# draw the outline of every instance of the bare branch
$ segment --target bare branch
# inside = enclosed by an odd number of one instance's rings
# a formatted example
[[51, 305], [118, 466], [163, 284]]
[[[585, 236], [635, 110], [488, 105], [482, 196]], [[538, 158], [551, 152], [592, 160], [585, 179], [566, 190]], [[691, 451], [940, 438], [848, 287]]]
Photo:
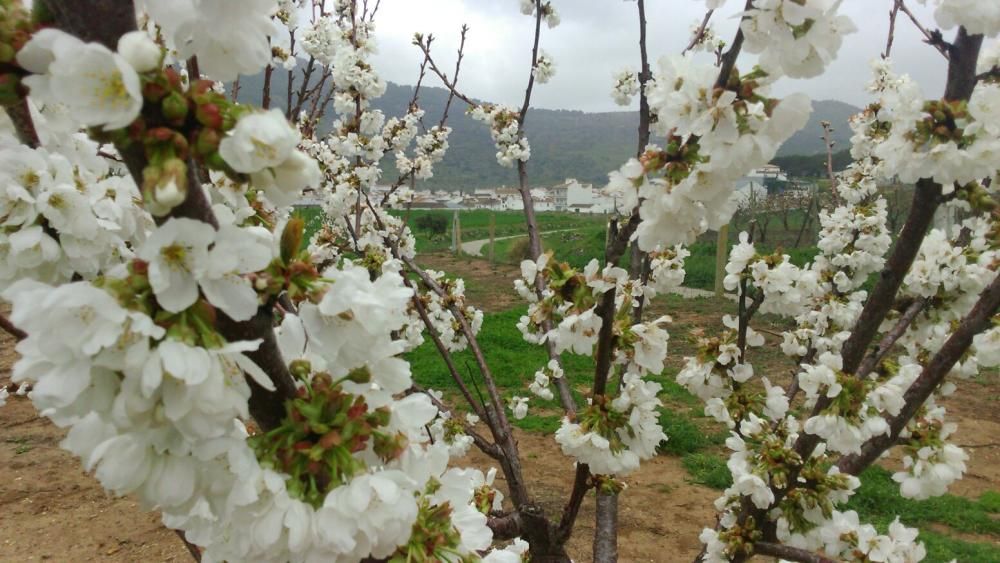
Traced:
[[756, 554], [770, 556], [789, 561], [793, 561], [803, 563], [835, 563], [834, 560], [809, 551], [780, 544], [767, 542], [758, 542], [754, 544], [754, 550]]
[[430, 65], [431, 70], [436, 74], [445, 86], [454, 96], [472, 106], [477, 106], [478, 104], [457, 90], [457, 81], [448, 79], [447, 75], [437, 66], [433, 58], [430, 54], [430, 49], [429, 42], [425, 45], [423, 36], [417, 35], [412, 43], [419, 47], [424, 54], [426, 59]]
[[[529, 77], [525, 92], [524, 98], [518, 118], [518, 123], [519, 127], [523, 127], [526, 116], [530, 107], [530, 103], [535, 77], [535, 69], [537, 65], [541, 26], [543, 15], [542, 3], [541, 0], [534, 0], [535, 6], [535, 27], [532, 50]], [[518, 162], [523, 164], [523, 160]]]
[[864, 358], [857, 371], [857, 377], [865, 377], [876, 368], [895, 343], [899, 340], [919, 314], [927, 307], [930, 301], [926, 299], [919, 299], [910, 304], [890, 331], [885, 335], [876, 348], [870, 351]]
[[[456, 62], [453, 77], [453, 81], [457, 83], [462, 61], [464, 56], [464, 49], [466, 40], [466, 36], [469, 29], [467, 25], [463, 24], [460, 34], [460, 45], [458, 49]], [[443, 127], [447, 119], [450, 107], [455, 96], [454, 90], [450, 90], [441, 119], [440, 124]], [[423, 64], [421, 67], [421, 77], [423, 74]]]
[[271, 93], [270, 94], [271, 87], [271, 82], [274, 69], [272, 65], [269, 64], [265, 69], [264, 80], [263, 85], [261, 107], [264, 109], [270, 109]]
[[950, 49], [951, 45], [944, 40], [940, 30], [930, 31], [920, 23], [916, 17], [909, 9], [902, 0], [897, 0], [898, 7], [903, 13], [907, 15], [916, 28], [926, 37], [924, 42], [932, 46], [942, 54], [946, 59], [950, 59]]
[[28, 103], [27, 98], [21, 98], [18, 102], [13, 105], [6, 108], [7, 113], [13, 124], [19, 141], [23, 144], [31, 148], [36, 148], [40, 146], [40, 142], [36, 128], [32, 119]]
[[[741, 50], [744, 39], [744, 35], [741, 26], [737, 31], [730, 47], [720, 58], [720, 72], [714, 87], [720, 88], [725, 86], [729, 79]], [[744, 12], [750, 11], [753, 7], [753, 0], [747, 0], [744, 8]], [[749, 18], [749, 15], [744, 15], [740, 22]]]
[[995, 65], [990, 69], [984, 72], [977, 75], [976, 78], [977, 82], [986, 80], [991, 79], [1000, 79], [1000, 66]]
[[[472, 438], [475, 445], [485, 454], [495, 459], [499, 459], [503, 452], [497, 448], [495, 444], [488, 442], [486, 438], [476, 432], [473, 426], [462, 420], [463, 431]], [[451, 409], [436, 397], [421, 386], [417, 384], [412, 385], [413, 390], [424, 394], [438, 407], [439, 411], [446, 412], [451, 412]]]
[[200, 563], [202, 560], [202, 556], [201, 549], [196, 545], [188, 541], [183, 530], [174, 529], [175, 534], [181, 539], [193, 560]]
[[0, 329], [2, 329], [19, 341], [27, 338], [28, 334], [15, 326], [6, 315], [0, 314]]
[[430, 336], [450, 373], [458, 386], [460, 391], [470, 406], [481, 419], [490, 420], [483, 404], [475, 400], [454, 364], [452, 357], [433, 324], [428, 315], [419, 293], [410, 281], [404, 277], [404, 284], [414, 289], [413, 303]]
[[882, 55], [882, 59], [887, 59], [890, 55], [891, 50], [894, 38], [896, 18], [902, 4], [902, 0], [894, 0], [894, 4], [889, 13], [889, 27], [885, 50]]
[[835, 143], [831, 136], [833, 129], [830, 122], [825, 120], [820, 122], [823, 129], [823, 139], [826, 151], [826, 169], [830, 185], [831, 192], [836, 200], [839, 199], [836, 189], [837, 187], [837, 180], [833, 168], [833, 148]]

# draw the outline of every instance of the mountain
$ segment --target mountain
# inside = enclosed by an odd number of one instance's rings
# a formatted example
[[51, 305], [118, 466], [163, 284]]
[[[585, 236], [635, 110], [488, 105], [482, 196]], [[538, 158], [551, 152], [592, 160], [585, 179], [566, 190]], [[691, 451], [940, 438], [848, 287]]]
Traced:
[[[526, 125], [526, 133], [530, 141], [532, 154], [529, 164], [530, 181], [534, 185], [552, 185], [570, 177], [600, 186], [606, 182], [608, 172], [617, 168], [636, 152], [638, 117], [636, 112], [587, 113], [573, 110], [554, 110], [531, 108]], [[518, 184], [516, 169], [500, 167], [495, 160], [495, 149], [485, 124], [474, 121], [465, 114], [465, 104], [456, 98], [451, 107], [447, 124], [453, 128], [449, 141], [450, 147], [443, 161], [435, 166], [434, 177], [423, 184], [426, 188], [460, 190]], [[821, 138], [820, 120], [831, 120], [838, 148], [847, 146], [850, 134], [846, 118], [859, 110], [845, 103], [834, 101], [816, 101], [808, 126], [794, 135], [779, 149], [779, 155], [807, 155], [825, 151]], [[399, 116], [405, 112], [413, 93], [413, 87], [389, 83], [385, 95], [372, 103], [388, 116]], [[425, 122], [430, 125], [439, 121], [447, 100], [447, 89], [423, 86], [420, 91], [419, 104], [425, 111]], [[240, 100], [260, 104], [264, 75], [240, 78]], [[272, 107], [284, 108], [286, 104], [287, 76], [286, 72], [274, 72], [270, 91]], [[330, 130], [333, 110], [325, 115], [319, 131]], [[391, 159], [386, 159], [385, 178], [396, 178]]]
[[823, 130], [820, 121], [829, 121], [834, 129], [831, 137], [834, 141], [834, 151], [850, 147], [851, 132], [848, 125], [848, 121], [851, 116], [861, 111], [861, 109], [843, 102], [832, 100], [813, 101], [813, 111], [806, 126], [791, 136], [782, 146], [776, 156], [809, 155], [827, 152], [822, 136]]

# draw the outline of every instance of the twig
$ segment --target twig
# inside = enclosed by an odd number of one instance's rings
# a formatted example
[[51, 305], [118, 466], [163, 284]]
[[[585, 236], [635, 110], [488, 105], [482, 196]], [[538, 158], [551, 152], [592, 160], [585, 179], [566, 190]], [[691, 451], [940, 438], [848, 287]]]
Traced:
[[414, 295], [412, 301], [429, 334], [451, 375], [463, 396], [478, 416], [483, 419], [490, 420], [484, 405], [479, 403], [474, 399], [455, 366], [451, 355], [429, 317], [421, 299], [420, 294], [410, 281], [404, 277], [404, 284], [414, 290]]
[[445, 86], [454, 96], [472, 106], [477, 106], [478, 104], [457, 90], [456, 81], [449, 80], [446, 74], [439, 69], [430, 53], [429, 45], [425, 45], [422, 36], [418, 35], [414, 39], [413, 44], [419, 47], [424, 54], [429, 64], [431, 69], [439, 78]]
[[[733, 42], [730, 47], [720, 58], [720, 71], [714, 87], [720, 88], [724, 87], [728, 81], [733, 70], [737, 59], [741, 51], [744, 40], [744, 36], [741, 25], [735, 35]], [[753, 8], [753, 4], [752, 0], [747, 0], [743, 12], [747, 12]], [[744, 15], [741, 19], [741, 23], [749, 17], [749, 15]]]
[[922, 25], [913, 13], [909, 9], [902, 0], [897, 0], [898, 7], [903, 13], [907, 15], [916, 28], [926, 37], [924, 42], [932, 46], [942, 54], [946, 59], [950, 59], [950, 48], [952, 45], [943, 40], [940, 30], [930, 31]]
[[[464, 56], [464, 48], [469, 27], [463, 23], [460, 34], [460, 45], [458, 49], [457, 56], [453, 78], [454, 82], [457, 83], [462, 61]], [[449, 90], [449, 94], [445, 106], [440, 122], [439, 126], [443, 127], [447, 119], [450, 107], [455, 96], [454, 90]], [[422, 78], [425, 65], [421, 64], [421, 78]]]
[[755, 554], [771, 556], [789, 561], [793, 561], [803, 563], [835, 563], [834, 560], [809, 551], [780, 544], [768, 542], [758, 542], [753, 545]]
[[710, 9], [706, 13], [699, 27], [689, 43], [683, 50], [681, 54], [685, 54], [699, 43], [700, 43], [704, 36], [708, 23], [714, 12], [714, 9]]
[[896, 18], [902, 4], [902, 0], [894, 0], [894, 4], [889, 13], [889, 28], [885, 50], [882, 55], [883, 60], [889, 58], [894, 38], [895, 26]]
[[1, 328], [19, 341], [27, 338], [28, 334], [15, 326], [13, 324], [6, 315], [0, 314], [0, 328]]
[[927, 299], [919, 299], [911, 304], [903, 313], [892, 329], [885, 335], [876, 348], [870, 351], [864, 358], [857, 371], [857, 376], [861, 378], [865, 377], [875, 369], [892, 347], [902, 336], [916, 318], [931, 302]]
[[[485, 437], [476, 432], [472, 425], [462, 420], [463, 431], [472, 438], [477, 447], [487, 455], [498, 460], [502, 453], [495, 445], [487, 441]], [[450, 408], [420, 385], [413, 383], [412, 388], [416, 391], [425, 394], [438, 408], [441, 412], [453, 412]]]
[[13, 124], [19, 141], [23, 144], [31, 148], [38, 148], [40, 145], [39, 137], [30, 112], [27, 98], [22, 97], [13, 105], [6, 108], [7, 113]]
[[202, 554], [200, 548], [187, 540], [184, 531], [180, 530], [174, 529], [175, 534], [181, 539], [194, 561], [198, 562], [202, 562]]
[[268, 64], [265, 70], [261, 106], [264, 109], [269, 109], [271, 98], [270, 91], [272, 75], [274, 70], [272, 65]]
[[533, 87], [535, 80], [535, 70], [537, 65], [541, 25], [543, 14], [542, 4], [541, 0], [534, 0], [535, 6], [535, 28], [532, 48], [530, 69], [528, 82], [526, 88], [522, 105], [518, 118], [519, 129], [523, 127], [530, 104]]
[[1000, 66], [994, 65], [992, 68], [979, 74], [977, 74], [976, 78], [977, 82], [989, 79], [995, 79], [1000, 78]]

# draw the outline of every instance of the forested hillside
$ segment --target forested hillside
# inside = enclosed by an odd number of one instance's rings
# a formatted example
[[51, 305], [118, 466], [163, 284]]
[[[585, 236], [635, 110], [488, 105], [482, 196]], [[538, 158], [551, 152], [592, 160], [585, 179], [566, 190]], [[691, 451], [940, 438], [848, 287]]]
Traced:
[[[533, 185], [549, 185], [570, 177], [596, 184], [606, 183], [608, 172], [618, 167], [636, 151], [637, 114], [633, 112], [588, 113], [570, 110], [532, 109], [525, 129], [531, 144], [530, 177]], [[425, 182], [426, 187], [437, 189], [465, 190], [488, 186], [513, 185], [517, 182], [516, 170], [500, 167], [494, 158], [495, 150], [486, 127], [465, 115], [463, 102], [455, 101], [447, 123], [453, 128], [449, 150], [443, 162], [435, 167], [435, 177]], [[846, 118], [859, 110], [841, 101], [814, 101], [814, 111], [806, 128], [792, 136], [779, 151], [779, 156], [814, 154], [824, 152], [820, 120], [832, 121], [838, 148], [848, 147], [850, 134]], [[412, 98], [413, 87], [389, 83], [385, 95], [373, 104], [388, 116], [403, 114]], [[439, 121], [447, 99], [447, 89], [425, 86], [421, 88], [419, 103], [426, 112], [426, 122], [430, 125]], [[240, 99], [260, 104], [263, 76], [241, 77]], [[285, 108], [286, 104], [287, 74], [281, 71], [273, 73], [271, 89], [271, 107]], [[329, 127], [333, 117], [328, 111], [321, 129]], [[386, 177], [395, 177], [395, 170], [386, 169]]]

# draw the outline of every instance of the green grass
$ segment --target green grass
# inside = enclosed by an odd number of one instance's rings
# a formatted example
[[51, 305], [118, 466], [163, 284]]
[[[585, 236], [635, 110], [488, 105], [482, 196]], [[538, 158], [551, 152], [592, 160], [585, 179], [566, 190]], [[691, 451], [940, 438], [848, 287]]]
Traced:
[[[524, 341], [515, 323], [526, 312], [523, 306], [511, 310], [485, 315], [482, 329], [477, 338], [497, 386], [505, 400], [515, 395], [529, 396], [527, 386], [533, 379], [535, 372], [547, 364], [548, 358], [544, 348]], [[407, 355], [416, 381], [424, 386], [444, 391], [447, 397], [458, 398], [457, 388], [432, 342], [428, 341]], [[516, 426], [529, 431], [551, 432], [558, 427], [561, 411], [557, 399], [545, 400], [532, 396], [530, 412], [525, 419], [512, 421]], [[566, 375], [572, 387], [582, 387], [593, 379], [594, 362], [591, 357], [565, 354], [563, 358]], [[481, 375], [470, 351], [466, 350], [452, 355], [456, 366], [474, 394], [477, 387], [485, 394]], [[453, 404], [465, 406], [461, 401], [453, 400]], [[576, 391], [578, 400], [583, 398]]]
[[[543, 248], [554, 251], [554, 256], [560, 261], [564, 261], [577, 268], [583, 268], [592, 258], [603, 260], [606, 228], [602, 225], [585, 225], [573, 231], [553, 233], [543, 237]], [[716, 245], [714, 241], [697, 241], [687, 248], [692, 253], [685, 261], [686, 276], [684, 286], [708, 290], [714, 290], [715, 274]], [[524, 257], [516, 251], [519, 239], [509, 239], [496, 242], [495, 255], [498, 260], [517, 265]], [[801, 248], [783, 248], [782, 252], [789, 255], [792, 262], [800, 267], [813, 260], [818, 251], [817, 247], [803, 247]], [[768, 245], [758, 245], [758, 251], [764, 253], [774, 252], [775, 247]], [[619, 264], [624, 266], [628, 265], [629, 257], [627, 252]], [[730, 248], [736, 239], [731, 237]]]
[[721, 490], [729, 487], [732, 483], [732, 476], [724, 460], [717, 455], [708, 453], [688, 453], [682, 459], [682, 464], [690, 475], [692, 482], [698, 484]]
[[308, 246], [310, 237], [322, 227], [324, 216], [322, 209], [318, 206], [301, 206], [293, 208], [292, 216], [302, 218], [305, 222], [305, 234], [303, 238], [303, 247]]
[[[394, 210], [390, 212], [397, 216], [406, 217], [416, 240], [417, 252], [430, 252], [444, 250], [450, 248], [455, 210]], [[526, 233], [524, 214], [519, 211], [494, 211], [480, 210], [458, 210], [462, 241], [488, 239], [491, 217], [495, 225], [493, 234], [497, 237], [513, 236]], [[540, 230], [547, 231], [578, 228], [589, 226], [598, 226], [603, 229], [606, 219], [603, 215], [578, 214], [565, 212], [540, 212], [536, 214]], [[306, 239], [322, 226], [323, 212], [319, 206], [304, 206], [295, 208], [294, 214], [307, 219]], [[446, 218], [447, 228], [445, 232], [436, 234], [424, 229], [417, 227], [417, 220], [425, 216], [440, 216]]]
[[724, 432], [717, 432], [711, 433], [694, 422], [689, 416], [669, 408], [665, 408], [660, 411], [659, 421], [669, 439], [660, 445], [660, 452], [675, 455], [682, 455], [694, 453], [706, 448], [723, 444], [728, 434]]

